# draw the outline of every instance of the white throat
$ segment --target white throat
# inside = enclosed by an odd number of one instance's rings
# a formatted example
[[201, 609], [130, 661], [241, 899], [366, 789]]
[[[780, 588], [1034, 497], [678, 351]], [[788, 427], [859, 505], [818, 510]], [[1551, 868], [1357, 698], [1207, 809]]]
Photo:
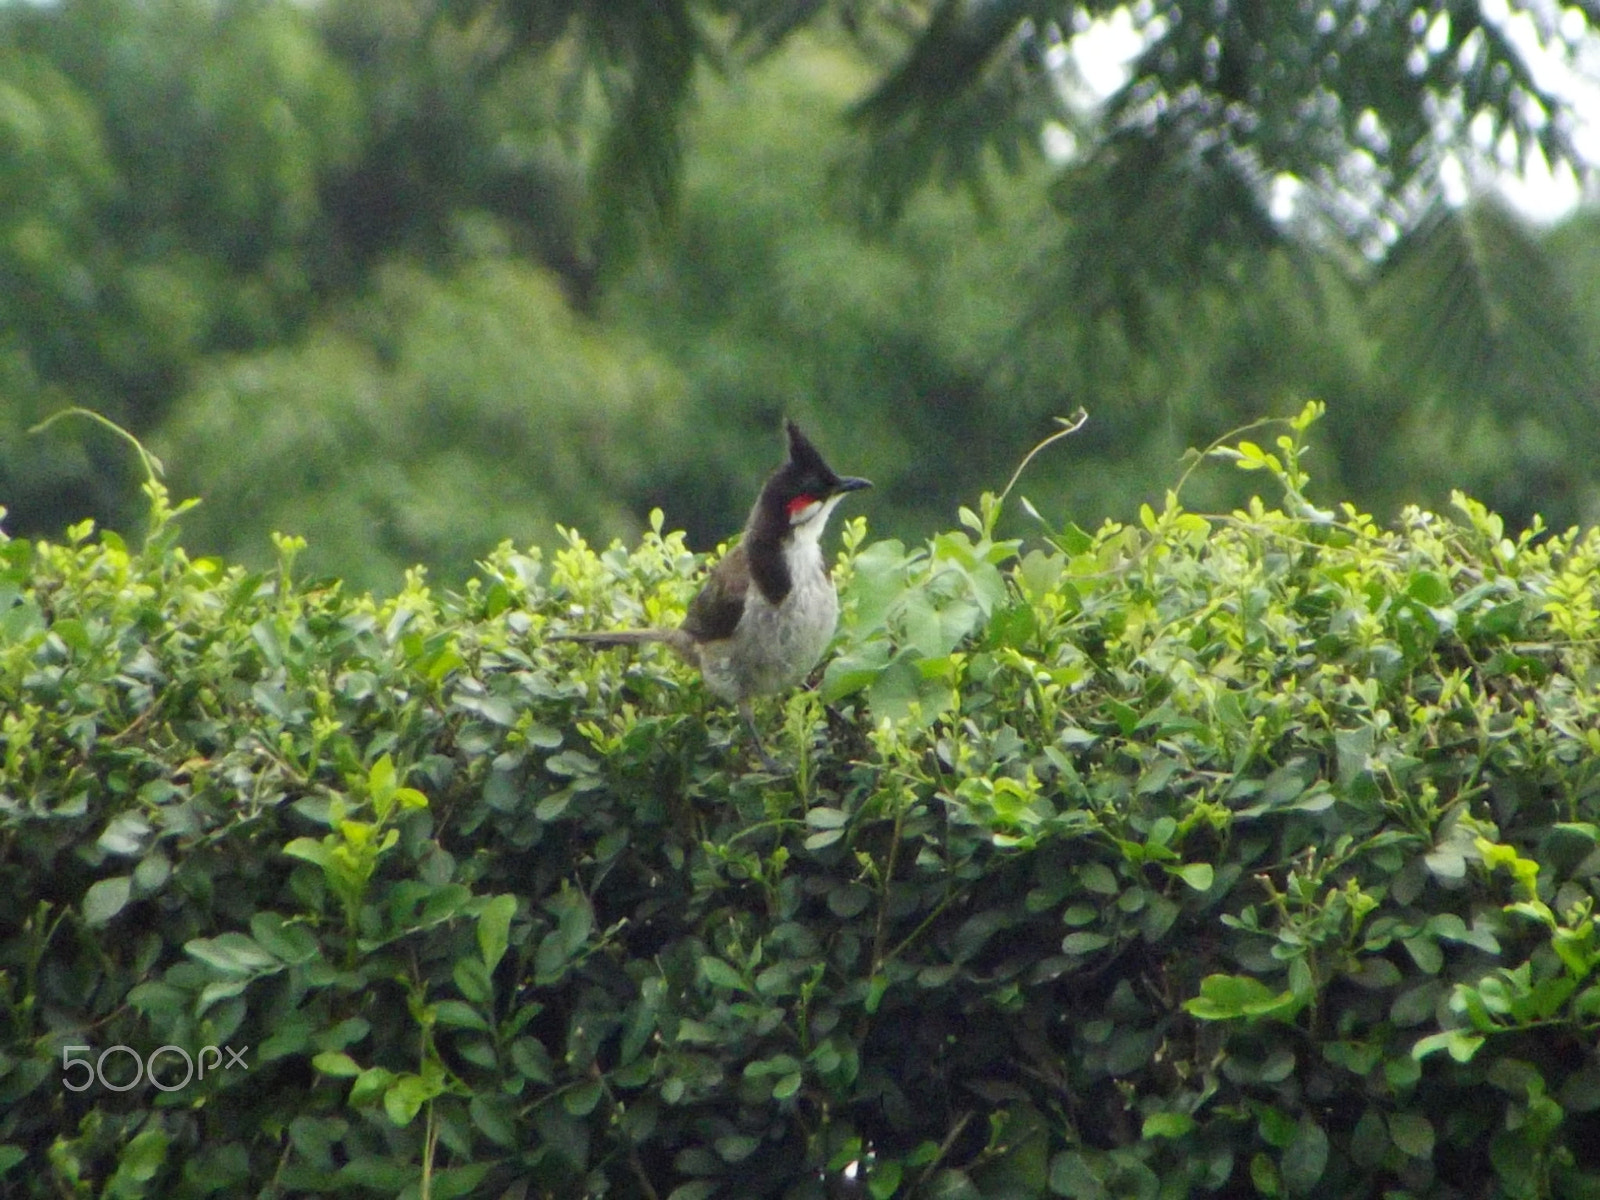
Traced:
[[795, 585], [800, 587], [809, 579], [826, 576], [827, 572], [820, 547], [820, 541], [833, 508], [844, 496], [840, 494], [812, 504], [799, 512], [791, 524], [788, 537], [783, 540], [781, 550]]
[[833, 509], [844, 497], [844, 493], [839, 493], [822, 500], [814, 501], [791, 516], [790, 537], [795, 545], [807, 542], [814, 547], [819, 542]]

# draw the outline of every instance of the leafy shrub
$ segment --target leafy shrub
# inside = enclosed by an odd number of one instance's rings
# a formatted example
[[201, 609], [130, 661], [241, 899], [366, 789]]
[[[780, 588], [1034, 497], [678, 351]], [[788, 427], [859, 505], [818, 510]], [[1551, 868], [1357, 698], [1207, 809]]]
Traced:
[[1462, 497], [1454, 520], [1412, 510], [1397, 532], [1310, 505], [1299, 457], [1310, 408], [1271, 452], [1246, 442], [1219, 453], [1281, 485], [1284, 503], [1208, 518], [1169, 501], [1133, 527], [1054, 531], [1035, 549], [996, 537], [996, 499], [917, 550], [845, 530], [843, 642], [819, 686], [768, 707], [793, 778], [750, 772], [734, 720], [668, 655], [597, 654], [546, 638], [551, 629], [673, 619], [692, 592], [697, 560], [657, 521], [636, 550], [495, 551], [460, 596], [435, 597], [418, 574], [388, 601], [293, 581], [297, 540], [278, 539], [278, 569], [256, 575], [181, 551], [161, 489], [143, 549], [81, 526], [62, 544], [0, 543], [0, 872], [13, 903], [0, 918], [0, 1178], [14, 1195], [791, 1196], [1589, 1196], [1600, 1192], [1600, 947], [1593, 908], [1600, 844], [1595, 612], [1600, 536], [1504, 536], [1496, 517]]

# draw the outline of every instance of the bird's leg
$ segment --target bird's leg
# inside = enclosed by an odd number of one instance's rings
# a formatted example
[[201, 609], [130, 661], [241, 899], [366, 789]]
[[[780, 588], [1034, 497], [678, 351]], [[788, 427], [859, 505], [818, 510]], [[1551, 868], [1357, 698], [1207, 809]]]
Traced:
[[766, 750], [755, 722], [752, 702], [747, 699], [739, 702], [739, 711], [762, 764], [769, 772], [782, 773], [782, 767]]

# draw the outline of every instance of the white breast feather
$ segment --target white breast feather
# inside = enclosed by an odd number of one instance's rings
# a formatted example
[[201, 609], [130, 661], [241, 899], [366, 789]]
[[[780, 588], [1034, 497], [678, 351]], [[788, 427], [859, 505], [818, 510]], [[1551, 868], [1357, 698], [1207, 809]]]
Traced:
[[734, 639], [701, 647], [701, 670], [710, 689], [726, 700], [737, 701], [743, 695], [769, 694], [787, 690], [802, 681], [820, 658], [836, 630], [838, 611], [837, 595], [825, 566], [819, 542], [829, 514], [840, 497], [831, 497], [795, 527], [783, 549], [791, 580], [791, 590], [782, 603], [774, 607], [754, 585], [747, 591], [744, 614]]

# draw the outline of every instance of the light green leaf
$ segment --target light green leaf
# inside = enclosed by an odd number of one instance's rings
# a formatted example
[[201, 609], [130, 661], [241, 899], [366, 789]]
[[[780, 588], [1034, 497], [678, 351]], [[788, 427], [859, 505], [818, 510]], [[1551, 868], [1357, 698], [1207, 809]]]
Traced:
[[1111, 944], [1112, 938], [1106, 934], [1084, 931], [1069, 933], [1062, 939], [1061, 948], [1065, 954], [1087, 954]]
[[370, 768], [367, 781], [369, 793], [375, 800], [386, 799], [392, 796], [397, 784], [396, 772], [391, 756], [385, 752]]
[[1465, 1063], [1471, 1060], [1486, 1039], [1482, 1036], [1458, 1028], [1422, 1037], [1412, 1047], [1411, 1056], [1417, 1060], [1442, 1049], [1447, 1051], [1452, 1059], [1459, 1063]]
[[1292, 991], [1275, 992], [1254, 977], [1213, 974], [1202, 981], [1200, 995], [1185, 1002], [1185, 1009], [1201, 1020], [1267, 1017], [1290, 1021], [1303, 1006], [1304, 1000], [1296, 997]]
[[283, 851], [286, 855], [310, 862], [326, 869], [332, 861], [332, 849], [322, 841], [304, 837], [299, 837], [292, 840], [284, 846]]
[[477, 927], [477, 939], [484, 964], [491, 973], [497, 968], [508, 947], [509, 927], [517, 907], [516, 897], [507, 894], [500, 894], [491, 899], [479, 916]]
[[699, 961], [701, 972], [712, 985], [742, 992], [750, 992], [751, 990], [733, 967], [721, 959], [710, 956], [703, 956]]
[[1175, 1112], [1157, 1112], [1145, 1118], [1142, 1128], [1142, 1136], [1147, 1139], [1152, 1138], [1176, 1138], [1181, 1137], [1192, 1131], [1196, 1126], [1194, 1119], [1190, 1114]]
[[453, 1000], [442, 1000], [434, 1006], [435, 1017], [440, 1025], [457, 1028], [464, 1028], [486, 1033], [491, 1028], [487, 1020], [475, 1009], [465, 1002]]
[[878, 1163], [872, 1170], [867, 1183], [869, 1195], [875, 1200], [888, 1200], [896, 1194], [902, 1180], [903, 1168], [899, 1162], [892, 1160]]
[[192, 939], [184, 945], [184, 952], [224, 975], [248, 976], [279, 968], [282, 964], [247, 935], [231, 931], [210, 939], [200, 938]]
[[128, 876], [117, 876], [98, 881], [89, 887], [84, 895], [83, 912], [86, 924], [93, 927], [105, 924], [123, 910], [131, 896], [132, 879]]
[[1174, 872], [1191, 888], [1200, 892], [1204, 892], [1210, 889], [1214, 881], [1214, 869], [1210, 863], [1191, 863], [1179, 868]]
[[335, 1077], [355, 1077], [361, 1074], [362, 1069], [349, 1055], [336, 1051], [326, 1051], [313, 1056], [312, 1066], [321, 1073]]
[[145, 1183], [152, 1179], [164, 1164], [170, 1137], [164, 1130], [157, 1128], [146, 1128], [132, 1138], [118, 1157], [118, 1168], [110, 1190], [113, 1194], [120, 1190], [115, 1186], [117, 1179], [125, 1179], [131, 1183]]

